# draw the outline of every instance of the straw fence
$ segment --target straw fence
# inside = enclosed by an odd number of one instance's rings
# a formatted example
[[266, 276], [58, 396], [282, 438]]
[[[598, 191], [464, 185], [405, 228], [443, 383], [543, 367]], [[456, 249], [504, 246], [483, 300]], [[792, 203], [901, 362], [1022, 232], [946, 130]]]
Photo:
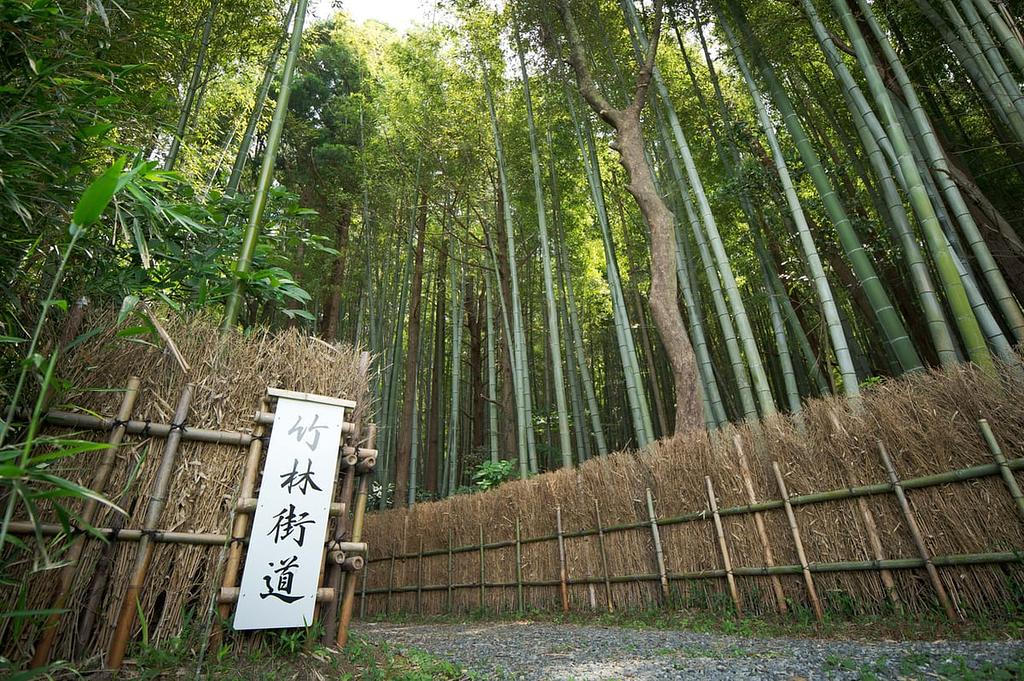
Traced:
[[[807, 403], [800, 429], [790, 418], [773, 418], [756, 429], [740, 425], [709, 437], [694, 433], [658, 443], [639, 453], [620, 453], [567, 470], [509, 483], [496, 490], [369, 516], [366, 531], [371, 556], [363, 575], [361, 609], [364, 615], [541, 609], [641, 609], [660, 604], [756, 614], [787, 613], [791, 616], [843, 616], [899, 610], [913, 613], [942, 608], [952, 617], [990, 616], [1021, 606], [1024, 505], [1016, 479], [1024, 461], [1024, 381], [1017, 370], [1004, 370], [998, 383], [963, 367], [887, 383], [867, 392], [858, 411], [839, 398]], [[990, 443], [983, 436], [981, 418], [990, 426]]]
[[[133, 335], [119, 335], [112, 314], [90, 314], [83, 330], [98, 329], [98, 334], [69, 351], [60, 365], [60, 377], [70, 386], [54, 407], [110, 417], [116, 414], [130, 376], [139, 376], [142, 385], [130, 418], [155, 423], [174, 424], [174, 411], [187, 383], [195, 386], [185, 425], [193, 434], [200, 429], [252, 433], [255, 415], [268, 386], [353, 399], [361, 405], [354, 418], [360, 421], [368, 392], [365, 377], [360, 375], [358, 351], [346, 346], [333, 346], [293, 330], [274, 333], [259, 329], [231, 336], [222, 347], [218, 340], [216, 319], [204, 317], [158, 319], [180, 354], [177, 358], [165, 343]], [[181, 536], [208, 533], [226, 535], [231, 531], [231, 511], [236, 501], [248, 447], [191, 441], [186, 437], [181, 441], [158, 528]], [[207, 618], [211, 596], [219, 585], [225, 541], [203, 545], [164, 543], [155, 535], [155, 550], [140, 597], [140, 613], [130, 634], [137, 641], [144, 625], [151, 642], [159, 642], [180, 634], [187, 615], [195, 622]], [[81, 659], [108, 649], [135, 561], [137, 541], [88, 542], [85, 547], [53, 649], [52, 659]], [[129, 514], [124, 518], [103, 506], [93, 524], [98, 527], [142, 528], [165, 444], [164, 438], [127, 434], [118, 451], [105, 494]], [[57, 592], [53, 570], [33, 572], [33, 565], [23, 564], [21, 574], [7, 574], [15, 586], [0, 589], [0, 601], [10, 607], [24, 597], [22, 609], [49, 609]], [[88, 486], [100, 452], [79, 456], [56, 467], [54, 472]], [[28, 659], [40, 631], [23, 631], [19, 637], [7, 628], [0, 649], [9, 659]], [[76, 632], [92, 598], [98, 598], [94, 625], [84, 639]], [[106, 433], [82, 430], [77, 437], [105, 441]], [[49, 434], [68, 434], [68, 428], [47, 428]]]

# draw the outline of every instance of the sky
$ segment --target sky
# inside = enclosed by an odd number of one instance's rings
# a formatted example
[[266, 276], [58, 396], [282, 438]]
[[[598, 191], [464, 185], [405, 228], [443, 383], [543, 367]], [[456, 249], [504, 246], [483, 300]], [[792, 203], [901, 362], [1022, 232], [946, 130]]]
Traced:
[[[361, 23], [368, 19], [375, 19], [390, 25], [402, 33], [410, 27], [413, 22], [428, 23], [432, 4], [431, 0], [343, 0], [341, 4], [343, 8], [356, 22]], [[310, 3], [313, 8], [313, 14], [318, 18], [326, 18], [332, 11], [333, 0], [314, 0]]]

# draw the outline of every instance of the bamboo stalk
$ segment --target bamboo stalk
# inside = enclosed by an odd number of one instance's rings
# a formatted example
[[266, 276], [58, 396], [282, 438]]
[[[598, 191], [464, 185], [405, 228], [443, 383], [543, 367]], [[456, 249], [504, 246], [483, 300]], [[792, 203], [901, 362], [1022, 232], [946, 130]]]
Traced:
[[[229, 605], [237, 603], [241, 589], [238, 587], [222, 587], [218, 593], [218, 603], [224, 605]], [[336, 601], [337, 592], [330, 588], [322, 587], [318, 587], [315, 598], [317, 603], [330, 603]]]
[[[345, 538], [348, 531], [348, 516], [347, 509], [351, 508], [355, 487], [356, 468], [354, 464], [359, 460], [354, 455], [345, 470], [339, 498], [342, 511], [335, 519], [334, 543], [340, 542]], [[337, 638], [338, 617], [341, 603], [340, 601], [327, 611], [324, 621], [323, 641], [326, 645]], [[338, 593], [342, 593], [343, 571], [340, 564], [330, 566], [327, 577], [327, 585]]]
[[[124, 424], [130, 417], [138, 396], [140, 381], [139, 377], [131, 376], [128, 381], [118, 412], [116, 425], [111, 432], [108, 441], [89, 488], [100, 494], [104, 492], [118, 451], [126, 431]], [[59, 572], [56, 580], [58, 585], [57, 593], [50, 607], [56, 611], [62, 611], [67, 604], [75, 577], [78, 573], [79, 563], [85, 547], [87, 535], [80, 535], [74, 539], [64, 558], [66, 564]], [[45, 666], [48, 662], [53, 644], [58, 633], [62, 612], [57, 612], [47, 617], [30, 664], [33, 669]], [[98, 502], [91, 498], [86, 500], [81, 515], [81, 524], [91, 525], [99, 508]], [[88, 627], [85, 631], [91, 632], [93, 615], [88, 610], [84, 616], [88, 619]]]
[[1012, 471], [1009, 466], [987, 420], [983, 418], [977, 421], [989, 450], [999, 467], [1000, 473], [1009, 492], [1014, 501], [1020, 516], [1024, 520], [1024, 497]]
[[[742, 445], [742, 438], [738, 435], [734, 435], [734, 446], [738, 454], [741, 477], [748, 501], [752, 506], [757, 502], [748, 460]], [[765, 559], [765, 566], [770, 567], [775, 564], [773, 553], [766, 529], [763, 513], [758, 510], [753, 513], [756, 530], [761, 544]], [[775, 597], [778, 614], [786, 614], [788, 610], [784, 591], [781, 582], [774, 574], [770, 579], [771, 586]]]
[[[136, 611], [153, 553], [153, 542], [146, 533], [139, 540], [133, 572], [123, 599], [114, 634], [108, 654], [107, 667], [113, 670], [120, 669], [135, 620]], [[155, 530], [165, 505], [177, 457], [178, 450], [195, 387], [189, 383], [183, 390], [174, 415], [174, 428], [168, 435], [159, 469], [156, 476], [144, 519], [144, 530]]]
[[648, 487], [646, 490], [646, 501], [657, 566], [660, 578], [662, 595], [665, 603], [668, 603], [670, 596], [670, 590], [667, 575], [666, 563], [661, 540], [658, 522], [655, 511], [652, 490]]
[[[351, 620], [356, 582], [354, 574], [346, 573], [343, 580], [343, 593], [336, 644], [339, 649], [343, 649], [347, 643], [348, 631]], [[353, 511], [351, 535], [351, 540], [357, 542], [361, 540], [370, 480], [372, 472], [368, 472], [360, 476]], [[377, 427], [373, 424], [368, 424], [366, 432], [366, 447], [373, 448], [376, 444]]]
[[[884, 560], [884, 552], [874, 516], [865, 498], [859, 496], [856, 501], [861, 515], [875, 560], [879, 561]], [[889, 600], [898, 613], [902, 614], [903, 610], [891, 571], [885, 568], [880, 568], [880, 578]]]
[[518, 516], [515, 525], [515, 567], [517, 598], [517, 609], [520, 613], [524, 611], [524, 594], [523, 589], [522, 566], [521, 543], [521, 525]]
[[778, 463], [773, 461], [772, 466], [774, 474], [782, 499], [791, 533], [798, 557], [810, 601], [816, 617], [820, 623], [823, 619], [823, 612], [808, 563], [801, 538], [800, 533], [789, 497], [784, 479]]
[[[366, 597], [367, 593], [366, 584], [368, 576], [369, 567], [367, 563], [362, 571], [361, 580], [360, 611], [360, 619], [365, 618]], [[367, 554], [367, 560], [369, 557]]]
[[737, 615], [742, 617], [742, 606], [733, 572], [729, 551], [725, 539], [723, 526], [718, 511], [717, 500], [714, 491], [712, 482], [709, 476], [705, 476], [706, 489], [711, 510], [717, 539], [723, 562], [727, 584]]
[[951, 620], [957, 619], [957, 615], [950, 601], [933, 562], [911, 508], [902, 485], [884, 444], [879, 440], [877, 444], [882, 462], [888, 475], [910, 533], [938, 598], [947, 616]]
[[481, 523], [479, 527], [479, 572], [480, 576], [479, 589], [479, 601], [481, 611], [485, 608], [485, 552], [483, 527]]
[[602, 525], [598, 500], [595, 497], [594, 501], [595, 515], [597, 526], [597, 533], [599, 548], [602, 564], [603, 576], [606, 594], [607, 608], [610, 613], [614, 611], [608, 562]]
[[560, 588], [563, 613], [569, 613], [569, 603], [567, 579], [567, 570], [565, 548], [563, 534], [561, 511], [560, 506], [556, 506], [555, 510], [556, 514], [556, 529], [558, 537], [558, 548], [560, 572]]
[[[116, 540], [111, 539], [103, 546], [98, 559], [81, 618], [79, 622], [75, 644], [74, 660], [81, 659], [87, 654], [96, 619], [109, 588], [110, 582], [109, 576], [114, 566], [115, 553], [118, 546]], [[119, 515], [115, 515], [112, 521], [112, 530], [119, 531], [124, 519]]]

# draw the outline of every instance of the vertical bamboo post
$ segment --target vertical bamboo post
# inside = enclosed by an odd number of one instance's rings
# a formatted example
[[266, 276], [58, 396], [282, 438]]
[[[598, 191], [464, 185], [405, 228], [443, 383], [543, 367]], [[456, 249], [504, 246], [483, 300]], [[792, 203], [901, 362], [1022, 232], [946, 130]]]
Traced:
[[947, 616], [951, 620], [957, 619], [957, 615], [952, 605], [938, 573], [937, 569], [934, 565], [915, 517], [910, 507], [904, 490], [884, 444], [878, 440], [877, 445], [882, 462], [885, 468], [911, 535], [920, 557], [925, 564], [926, 571], [938, 598]]
[[598, 501], [595, 497], [594, 502], [595, 514], [598, 537], [599, 550], [602, 562], [603, 578], [606, 593], [607, 607], [609, 613], [614, 611], [608, 563], [603, 529]]
[[799, 530], [789, 497], [785, 482], [778, 463], [773, 461], [772, 466], [777, 485], [781, 494], [788, 522], [802, 571], [809, 598], [817, 620], [823, 622], [823, 612], [809, 567]]
[[394, 583], [394, 578], [396, 558], [396, 553], [394, 549], [392, 549], [390, 561], [389, 576], [386, 595], [385, 610], [385, 614], [390, 614], [390, 610]]
[[453, 609], [453, 530], [450, 525], [448, 531], [447, 556], [447, 593], [446, 608], [448, 613], [451, 613]]
[[525, 609], [524, 604], [524, 596], [522, 574], [521, 530], [520, 520], [517, 516], [515, 524], [515, 571], [517, 595], [517, 610], [522, 613]]
[[733, 602], [737, 616], [742, 616], [742, 605], [739, 594], [726, 541], [715, 494], [710, 476], [705, 476], [706, 489], [707, 493], [718, 543], [721, 554], [726, 575], [726, 579], [731, 598]]
[[[123, 598], [114, 634], [108, 654], [107, 667], [114, 670], [120, 669], [135, 620], [138, 604], [151, 560], [154, 548], [149, 534], [144, 532], [138, 543], [135, 562], [127, 590]], [[178, 450], [195, 387], [189, 383], [183, 390], [176, 408], [171, 430], [166, 441], [163, 456], [158, 469], [145, 514], [143, 529], [150, 531], [157, 529], [167, 498], [176, 462]]]
[[[741, 476], [749, 505], [756, 505], [757, 499], [748, 460], [742, 445], [742, 439], [737, 433], [734, 437], [734, 446], [738, 455]], [[773, 552], [766, 529], [763, 512], [755, 511], [753, 515], [756, 529], [763, 551], [766, 567], [771, 568], [775, 565]], [[769, 579], [775, 598], [778, 613], [785, 615], [788, 611], [785, 594], [779, 575], [771, 574]]]
[[[359, 442], [352, 435], [348, 439], [356, 449], [356, 457], [347, 461], [343, 461], [344, 467], [341, 490], [337, 501], [344, 504], [345, 512], [335, 519], [333, 538], [335, 542], [344, 541], [347, 537], [349, 528], [348, 523], [355, 491], [356, 467], [355, 463], [358, 459]], [[326, 611], [322, 640], [326, 644], [337, 639], [337, 633], [344, 573], [341, 564], [331, 561], [327, 575], [326, 586], [333, 589], [337, 599]], [[356, 433], [360, 432], [357, 423], [354, 429]]]
[[560, 587], [563, 613], [569, 613], [569, 606], [566, 557], [560, 506], [556, 506], [555, 510], [556, 514], [556, 527], [560, 572]]
[[417, 557], [417, 571], [416, 586], [417, 584], [415, 607], [417, 615], [421, 614], [422, 582], [423, 543], [423, 538], [421, 534], [419, 545], [419, 549]]
[[485, 562], [484, 533], [482, 523], [479, 527], [479, 600], [481, 612], [485, 607]]
[[[89, 488], [98, 493], [103, 493], [108, 482], [115, 458], [126, 431], [125, 424], [130, 418], [139, 393], [140, 379], [132, 375], [129, 379], [117, 413], [115, 425], [108, 438], [108, 442]], [[87, 535], [82, 534], [75, 538], [64, 558], [66, 564], [59, 572], [56, 580], [58, 585], [57, 593], [51, 605], [52, 610], [63, 611], [67, 603], [75, 577], [78, 573], [80, 559], [85, 548]], [[45, 622], [30, 665], [33, 669], [45, 666], [49, 660], [51, 650], [59, 629], [61, 611], [50, 615]], [[86, 501], [80, 516], [82, 524], [92, 524], [99, 509], [98, 501], [90, 498]], [[80, 631], [87, 635], [91, 633], [95, 613], [87, 608], [84, 614]]]
[[1001, 475], [1008, 490], [1016, 505], [1019, 514], [1024, 520], [1024, 496], [1017, 482], [1013, 472], [1009, 467], [998, 442], [995, 438], [987, 419], [982, 418], [977, 421], [990, 452], [1000, 468]]
[[660, 535], [660, 531], [655, 511], [652, 490], [648, 487], [646, 490], [646, 501], [648, 516], [652, 537], [659, 576], [663, 601], [667, 604], [670, 599], [670, 592], [665, 559]]
[[361, 578], [360, 609], [359, 615], [360, 619], [365, 619], [366, 601], [366, 587], [370, 562], [369, 563], [370, 556], [368, 548], [366, 556], [366, 561], [363, 568]]
[[[248, 533], [251, 518], [249, 511], [234, 510], [227, 557], [221, 583], [221, 588], [235, 587], [239, 580], [244, 541]], [[242, 479], [239, 489], [239, 498], [252, 498], [256, 496], [256, 482], [260, 467], [260, 463], [264, 448], [264, 440], [267, 430], [266, 426], [258, 423], [254, 428], [242, 474]], [[215, 651], [220, 647], [223, 635], [222, 624], [226, 623], [231, 614], [232, 604], [226, 603], [218, 606], [218, 622], [211, 629], [210, 649]], [[261, 399], [259, 411], [264, 413], [269, 407], [269, 398], [265, 396]]]
[[[347, 642], [349, 625], [351, 621], [356, 582], [354, 573], [346, 573], [343, 579], [343, 592], [336, 644], [339, 649], [343, 649]], [[361, 540], [370, 481], [372, 474], [372, 469], [360, 475], [353, 510], [351, 537], [351, 541], [357, 542]], [[376, 445], [377, 426], [370, 423], [367, 427], [366, 445], [367, 449], [374, 449]]]

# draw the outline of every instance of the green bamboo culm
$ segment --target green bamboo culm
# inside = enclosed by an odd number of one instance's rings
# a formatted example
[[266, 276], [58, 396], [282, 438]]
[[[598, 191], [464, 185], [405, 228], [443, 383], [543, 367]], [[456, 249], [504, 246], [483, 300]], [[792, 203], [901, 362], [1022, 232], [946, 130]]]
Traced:
[[[237, 192], [240, 182], [242, 173], [245, 167], [258, 123], [266, 103], [281, 53], [289, 35], [288, 30], [295, 14], [297, 1], [293, 0], [285, 17], [281, 34], [269, 57], [265, 68], [263, 80], [257, 93], [253, 108], [249, 116], [225, 190], [225, 195], [232, 196]], [[360, 139], [362, 140], [362, 113], [360, 109]]]
[[983, 335], [966, 294], [964, 287], [930, 199], [926, 191], [904, 131], [897, 117], [895, 108], [865, 39], [845, 0], [833, 0], [833, 5], [855, 50], [857, 58], [876, 103], [880, 108], [899, 162], [899, 167], [908, 186], [908, 197], [923, 232], [963, 343], [971, 360], [985, 369], [992, 368], [992, 360]]
[[497, 160], [500, 189], [502, 193], [503, 222], [505, 227], [509, 266], [511, 300], [507, 302], [511, 335], [508, 343], [510, 350], [516, 397], [519, 460], [521, 477], [537, 472], [536, 444], [533, 426], [532, 403], [522, 309], [520, 301], [515, 235], [510, 203], [503, 145], [501, 141], [493, 95], [486, 66], [481, 58], [481, 71]]
[[763, 57], [760, 43], [751, 30], [743, 7], [735, 0], [725, 0], [735, 27], [739, 31], [743, 44], [749, 47], [751, 57], [767, 85], [772, 100], [778, 109], [819, 194], [825, 209], [837, 232], [844, 251], [871, 306], [873, 314], [881, 330], [886, 343], [904, 372], [923, 370], [923, 364], [902, 320], [890, 299], [863, 244], [852, 223], [791, 101], [774, 70]]
[[974, 0], [978, 11], [989, 25], [1019, 71], [1020, 75], [1024, 76], [1024, 45], [1016, 34], [1010, 28], [1000, 13], [989, 0]]
[[[555, 301], [546, 213], [537, 136], [528, 74], [520, 35], [517, 29], [515, 36], [525, 102], [530, 145], [535, 201], [537, 214], [547, 317], [547, 336], [551, 361], [552, 377], [556, 401], [560, 451], [562, 467], [571, 468], [573, 464], [572, 451], [568, 419], [568, 411], [561, 357], [561, 344], [558, 319], [558, 310]], [[549, 152], [552, 147], [550, 130], [548, 136]]]
[[227, 300], [221, 330], [224, 334], [235, 326], [244, 290], [244, 276], [249, 270], [272, 183], [277, 153], [280, 143], [286, 118], [293, 74], [301, 46], [303, 29], [308, 0], [298, 0], [288, 54], [283, 68], [277, 104], [267, 138], [265, 154], [252, 204], [248, 223], [235, 267], [235, 281]]
[[488, 404], [488, 444], [489, 458], [492, 463], [497, 463], [499, 459], [497, 397], [497, 381], [495, 341], [494, 311], [491, 278], [491, 273], [485, 272], [485, 279], [486, 329], [487, 337], [486, 347]]
[[213, 0], [205, 18], [199, 44], [190, 79], [185, 94], [185, 98], [182, 104], [174, 135], [163, 166], [164, 170], [173, 170], [179, 154], [182, 141], [186, 133], [205, 64], [212, 28], [218, 9], [220, 0]]

